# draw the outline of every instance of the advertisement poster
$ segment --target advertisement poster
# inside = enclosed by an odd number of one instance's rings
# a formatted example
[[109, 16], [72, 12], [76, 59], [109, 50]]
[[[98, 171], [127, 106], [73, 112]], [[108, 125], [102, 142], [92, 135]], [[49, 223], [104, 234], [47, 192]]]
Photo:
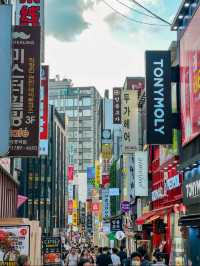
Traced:
[[40, 95], [40, 155], [48, 155], [48, 88], [49, 72], [49, 68], [47, 65], [43, 65], [42, 67], [41, 65], [40, 80], [41, 78]]
[[147, 144], [172, 144], [172, 114], [171, 91], [171, 56], [170, 51], [146, 51], [146, 88], [147, 110]]
[[12, 98], [11, 132], [10, 149], [9, 156], [21, 157], [25, 156], [30, 157], [38, 156], [39, 150], [39, 118], [40, 86], [40, 28], [38, 27], [33, 28], [29, 27], [21, 27], [17, 26], [14, 28], [13, 39], [13, 52], [12, 85]]
[[196, 137], [200, 134], [200, 95], [199, 76], [200, 54], [200, 28], [195, 26], [200, 24], [200, 9], [197, 9], [197, 11], [192, 19], [185, 32], [180, 42], [180, 63], [181, 97], [181, 109], [182, 131], [182, 145], [185, 145]]
[[113, 88], [113, 124], [121, 124], [121, 88]]
[[42, 240], [42, 248], [43, 260], [43, 264], [44, 266], [49, 265], [60, 265], [61, 263], [61, 238], [59, 237], [43, 237]]
[[[30, 250], [30, 228], [27, 224], [22, 226], [0, 226], [0, 265], [13, 266], [17, 265], [16, 264], [17, 258], [21, 255], [25, 255], [29, 256]], [[6, 262], [6, 264], [3, 263]]]
[[136, 150], [138, 149], [138, 103], [137, 105], [138, 97], [138, 92], [133, 90], [124, 90], [122, 93], [122, 111], [121, 109], [122, 115], [123, 135], [122, 141], [123, 147], [122, 145], [123, 152], [124, 154], [128, 154], [132, 153]]
[[11, 65], [12, 59], [11, 55], [12, 43], [12, 5], [0, 5], [0, 59], [1, 57], [0, 64], [0, 81], [1, 79], [0, 86], [0, 122], [1, 120], [0, 127], [1, 136], [0, 145], [0, 156], [4, 156], [8, 153], [9, 147], [9, 139], [10, 125], [11, 93], [11, 88], [10, 84], [11, 76]]

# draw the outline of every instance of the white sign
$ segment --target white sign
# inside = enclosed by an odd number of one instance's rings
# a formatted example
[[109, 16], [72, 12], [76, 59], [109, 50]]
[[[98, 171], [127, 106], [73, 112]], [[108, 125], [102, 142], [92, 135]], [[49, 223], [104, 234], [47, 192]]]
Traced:
[[163, 189], [161, 186], [159, 189], [152, 191], [152, 201], [155, 201], [161, 199], [165, 196], [164, 193]]
[[138, 92], [133, 90], [123, 90], [122, 93], [122, 106], [121, 110], [122, 114], [123, 136], [122, 142], [123, 146], [122, 148], [124, 154], [128, 154], [132, 153], [137, 150], [138, 150]]
[[112, 196], [119, 196], [119, 188], [110, 188], [109, 191], [109, 195]]
[[102, 192], [102, 212], [103, 218], [109, 218], [110, 216], [110, 200], [109, 189], [105, 188], [107, 189], [103, 189]]
[[115, 236], [117, 240], [123, 240], [125, 237], [125, 235], [123, 231], [120, 231], [116, 232]]
[[73, 200], [73, 185], [72, 184], [68, 184], [68, 198], [69, 200]]
[[135, 174], [135, 196], [148, 196], [148, 157], [147, 152], [137, 151], [135, 154], [134, 162], [135, 162], [134, 166]]
[[0, 156], [4, 156], [8, 153], [9, 147], [10, 123], [11, 99], [10, 94], [11, 96], [11, 81], [12, 49], [12, 33], [11, 35], [12, 29], [12, 5], [0, 5], [0, 130], [1, 134], [0, 143]]
[[14, 262], [16, 262], [19, 255], [25, 255], [29, 257], [30, 253], [29, 247], [30, 243], [29, 244], [30, 238], [30, 227], [27, 225], [21, 225], [19, 226], [0, 226], [0, 237], [1, 241], [0, 248], [0, 265], [4, 265], [5, 264], [1, 264], [4, 262], [4, 263], [9, 262], [9, 263], [5, 265], [15, 265]]

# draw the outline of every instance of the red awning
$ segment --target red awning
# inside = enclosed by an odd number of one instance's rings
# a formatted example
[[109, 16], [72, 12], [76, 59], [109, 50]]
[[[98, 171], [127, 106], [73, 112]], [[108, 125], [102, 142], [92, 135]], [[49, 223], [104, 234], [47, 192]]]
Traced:
[[150, 211], [152, 212], [148, 212], [137, 218], [135, 223], [137, 224], [135, 225], [143, 225], [150, 217], [154, 215], [154, 212]]

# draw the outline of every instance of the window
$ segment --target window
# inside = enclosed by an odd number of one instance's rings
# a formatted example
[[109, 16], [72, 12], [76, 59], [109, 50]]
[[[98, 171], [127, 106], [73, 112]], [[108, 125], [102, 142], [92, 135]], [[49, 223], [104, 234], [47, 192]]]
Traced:
[[91, 116], [91, 110], [83, 110], [82, 113], [83, 116]]
[[83, 105], [84, 106], [90, 106], [91, 104], [91, 98], [89, 97], [85, 97], [82, 99]]

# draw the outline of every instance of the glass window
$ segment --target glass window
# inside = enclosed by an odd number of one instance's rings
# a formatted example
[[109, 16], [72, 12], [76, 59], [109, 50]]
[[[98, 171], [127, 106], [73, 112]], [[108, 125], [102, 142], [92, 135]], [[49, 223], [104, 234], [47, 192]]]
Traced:
[[91, 110], [83, 110], [82, 112], [82, 116], [91, 116]]
[[83, 100], [83, 106], [90, 106], [91, 104], [91, 98], [89, 97], [84, 97]]

